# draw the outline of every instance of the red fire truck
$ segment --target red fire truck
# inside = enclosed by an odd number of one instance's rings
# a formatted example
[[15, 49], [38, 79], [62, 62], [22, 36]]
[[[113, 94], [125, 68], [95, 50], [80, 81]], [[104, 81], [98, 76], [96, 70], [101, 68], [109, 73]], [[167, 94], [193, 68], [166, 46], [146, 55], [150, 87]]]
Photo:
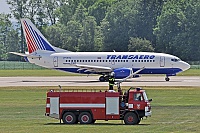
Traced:
[[47, 92], [46, 111], [45, 115], [54, 118], [62, 120], [66, 124], [75, 124], [79, 122], [82, 124], [89, 124], [93, 123], [97, 120], [124, 120], [124, 123], [130, 125], [139, 124], [141, 119], [145, 117], [151, 116], [151, 109], [150, 102], [152, 99], [148, 100], [145, 90], [138, 88], [131, 88], [123, 93], [122, 91], [116, 92], [112, 91], [98, 92], [65, 92], [61, 91], [57, 92], [55, 91], [51, 91]]

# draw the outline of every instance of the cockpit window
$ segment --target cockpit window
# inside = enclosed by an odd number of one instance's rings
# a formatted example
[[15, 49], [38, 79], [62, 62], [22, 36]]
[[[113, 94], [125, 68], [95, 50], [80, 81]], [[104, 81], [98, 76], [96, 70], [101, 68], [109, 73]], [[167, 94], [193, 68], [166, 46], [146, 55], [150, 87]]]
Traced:
[[178, 58], [174, 58], [172, 59], [171, 60], [171, 61], [176, 62], [180, 61], [180, 59]]

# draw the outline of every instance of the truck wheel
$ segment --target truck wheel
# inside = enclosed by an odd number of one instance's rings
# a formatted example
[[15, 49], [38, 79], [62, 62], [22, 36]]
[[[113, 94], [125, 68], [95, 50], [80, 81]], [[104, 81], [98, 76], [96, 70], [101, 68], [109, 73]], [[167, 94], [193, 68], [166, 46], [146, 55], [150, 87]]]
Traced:
[[88, 124], [92, 123], [92, 119], [93, 121], [91, 114], [88, 112], [83, 112], [79, 115], [78, 119], [80, 122], [80, 124]]
[[75, 124], [77, 121], [77, 119], [74, 113], [70, 112], [66, 112], [66, 114], [65, 112], [62, 118], [63, 122], [66, 124]]
[[125, 114], [124, 119], [125, 124], [129, 125], [133, 125], [138, 124], [139, 119], [138, 118], [136, 114], [132, 112], [129, 112]]
[[92, 120], [92, 124], [94, 124], [96, 121], [97, 120]]
[[139, 118], [137, 123], [135, 124], [139, 124], [141, 120], [141, 118]]

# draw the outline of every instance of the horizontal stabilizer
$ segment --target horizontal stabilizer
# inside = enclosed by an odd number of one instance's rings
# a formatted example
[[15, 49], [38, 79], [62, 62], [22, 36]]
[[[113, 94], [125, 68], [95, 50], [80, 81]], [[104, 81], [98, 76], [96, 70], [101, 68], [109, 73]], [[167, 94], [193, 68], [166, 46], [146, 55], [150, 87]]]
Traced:
[[13, 54], [24, 57], [35, 58], [41, 58], [41, 56], [32, 55], [28, 54], [19, 53], [15, 52], [8, 52], [12, 54]]

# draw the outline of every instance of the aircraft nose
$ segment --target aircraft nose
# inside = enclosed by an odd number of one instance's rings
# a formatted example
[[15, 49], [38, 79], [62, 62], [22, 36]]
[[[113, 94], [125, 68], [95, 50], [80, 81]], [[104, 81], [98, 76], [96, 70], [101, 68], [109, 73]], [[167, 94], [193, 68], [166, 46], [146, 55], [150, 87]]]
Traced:
[[183, 62], [182, 65], [182, 70], [185, 71], [189, 69], [190, 67], [190, 66], [187, 62]]

